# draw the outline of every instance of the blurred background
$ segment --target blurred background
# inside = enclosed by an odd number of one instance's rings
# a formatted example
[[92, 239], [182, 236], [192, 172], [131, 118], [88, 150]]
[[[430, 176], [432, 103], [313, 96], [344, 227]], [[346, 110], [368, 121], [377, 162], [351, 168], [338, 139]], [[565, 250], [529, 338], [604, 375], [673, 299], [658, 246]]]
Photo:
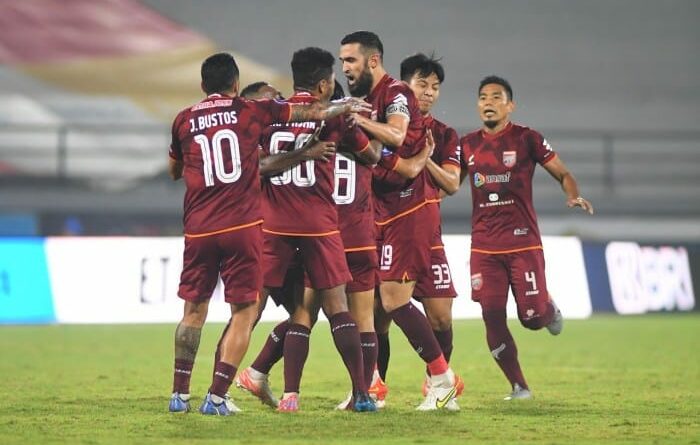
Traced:
[[[453, 1], [422, 2], [410, 0], [335, 2], [316, 1], [136, 0], [33, 0], [0, 4], [0, 235], [151, 235], [181, 235], [183, 184], [170, 181], [166, 175], [170, 122], [180, 109], [200, 99], [199, 66], [208, 54], [221, 50], [235, 53], [242, 71], [242, 85], [259, 80], [270, 81], [289, 95], [291, 88], [289, 62], [295, 49], [318, 45], [336, 54], [343, 35], [358, 29], [375, 30], [385, 45], [385, 67], [397, 77], [401, 59], [418, 51], [439, 55], [446, 69], [446, 79], [434, 115], [464, 134], [480, 126], [475, 109], [477, 84], [483, 76], [496, 73], [513, 84], [517, 109], [513, 120], [541, 130], [576, 175], [584, 195], [597, 206], [594, 218], [566, 208], [558, 184], [540, 168], [535, 179], [535, 199], [543, 235], [577, 235], [587, 240], [633, 240], [641, 242], [691, 242], [700, 240], [700, 58], [699, 1], [592, 0], [581, 2], [547, 0]], [[471, 201], [467, 187], [443, 203], [445, 233], [468, 233]]]

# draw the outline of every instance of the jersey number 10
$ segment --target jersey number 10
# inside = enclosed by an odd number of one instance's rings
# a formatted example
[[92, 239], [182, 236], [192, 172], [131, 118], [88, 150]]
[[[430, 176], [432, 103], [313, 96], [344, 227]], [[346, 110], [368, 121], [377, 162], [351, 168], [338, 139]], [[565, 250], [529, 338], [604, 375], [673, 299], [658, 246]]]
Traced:
[[[200, 146], [202, 154], [204, 182], [207, 187], [214, 186], [214, 174], [221, 183], [232, 183], [238, 180], [241, 175], [241, 161], [239, 143], [236, 133], [228, 129], [223, 129], [216, 132], [211, 140], [211, 145], [208, 136], [199, 134], [194, 137], [194, 141]], [[229, 173], [226, 171], [223, 152], [225, 140], [228, 144], [230, 154], [232, 169]]]

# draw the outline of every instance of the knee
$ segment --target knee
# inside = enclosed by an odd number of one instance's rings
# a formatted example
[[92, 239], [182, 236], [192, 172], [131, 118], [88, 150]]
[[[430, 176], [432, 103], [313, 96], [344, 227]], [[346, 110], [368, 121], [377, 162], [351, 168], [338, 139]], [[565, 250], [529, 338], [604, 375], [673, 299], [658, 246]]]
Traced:
[[426, 314], [432, 329], [435, 331], [445, 331], [451, 328], [452, 324], [452, 318], [451, 313], [441, 313], [437, 314]]

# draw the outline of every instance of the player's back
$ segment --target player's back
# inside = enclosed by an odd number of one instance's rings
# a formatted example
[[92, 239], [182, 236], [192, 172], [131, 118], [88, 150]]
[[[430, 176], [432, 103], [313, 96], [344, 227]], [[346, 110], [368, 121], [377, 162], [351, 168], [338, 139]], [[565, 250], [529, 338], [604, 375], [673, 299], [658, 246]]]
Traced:
[[[327, 162], [316, 160], [306, 160], [274, 176], [266, 178], [263, 185], [263, 210], [265, 221], [263, 227], [265, 231], [281, 234], [294, 234], [319, 235], [338, 230], [338, 218], [333, 197], [335, 176], [334, 174], [335, 158]], [[269, 155], [288, 152], [301, 148], [319, 126], [324, 125], [319, 136], [319, 140], [335, 142], [338, 146], [348, 133], [343, 118], [337, 117], [324, 122], [314, 121], [273, 125], [265, 129], [261, 144], [264, 151]], [[318, 99], [305, 92], [298, 92], [288, 100], [292, 103], [310, 103]]]
[[540, 236], [532, 199], [532, 177], [537, 163], [544, 164], [557, 156], [539, 133], [527, 127], [509, 123], [507, 127], [495, 135], [491, 135], [480, 130], [470, 133], [461, 139], [463, 169], [467, 170], [472, 194], [473, 211], [472, 222], [472, 247], [497, 251], [533, 247], [541, 244]]
[[372, 173], [373, 167], [360, 162], [352, 153], [340, 152], [336, 155], [335, 168], [335, 184], [334, 199], [336, 203], [341, 234], [346, 249], [355, 249], [374, 245], [374, 210], [372, 194]]
[[185, 234], [200, 235], [258, 222], [262, 220], [258, 144], [263, 128], [277, 120], [287, 121], [289, 115], [289, 106], [271, 101], [247, 101], [241, 98], [212, 94], [200, 102], [180, 112], [173, 122], [173, 142], [171, 146], [171, 156], [184, 162], [183, 174], [186, 187], [184, 203], [184, 218]]

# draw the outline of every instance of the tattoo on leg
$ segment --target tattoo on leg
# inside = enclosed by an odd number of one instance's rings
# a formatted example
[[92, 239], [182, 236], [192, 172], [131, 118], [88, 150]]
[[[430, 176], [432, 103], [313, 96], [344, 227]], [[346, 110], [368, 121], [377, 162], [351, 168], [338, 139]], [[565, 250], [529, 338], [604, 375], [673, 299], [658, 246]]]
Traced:
[[175, 358], [194, 362], [199, 347], [201, 332], [201, 328], [186, 326], [181, 323], [176, 327], [175, 338]]

